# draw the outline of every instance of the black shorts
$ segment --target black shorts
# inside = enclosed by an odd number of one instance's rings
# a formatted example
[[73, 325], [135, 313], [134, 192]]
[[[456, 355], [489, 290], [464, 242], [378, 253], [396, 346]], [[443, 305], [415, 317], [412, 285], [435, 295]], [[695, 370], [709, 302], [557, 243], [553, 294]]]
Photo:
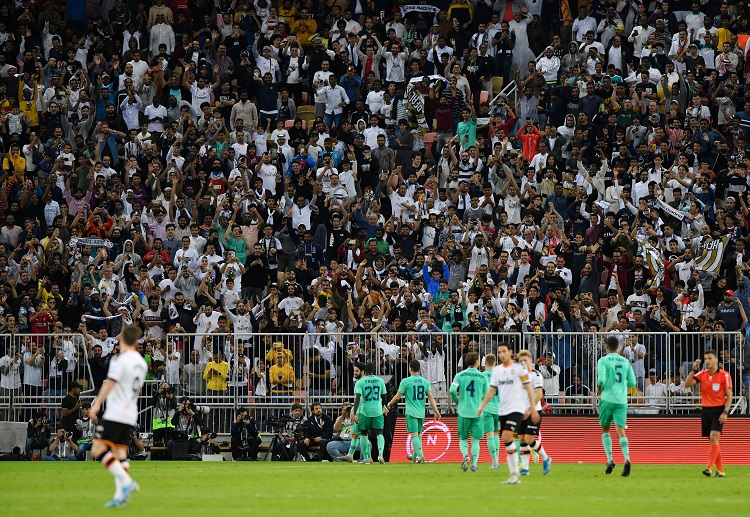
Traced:
[[531, 416], [523, 420], [517, 434], [520, 435], [527, 435], [538, 436], [541, 424], [541, 412], [539, 412], [539, 422], [535, 424], [532, 421]]
[[133, 426], [122, 423], [102, 420], [96, 428], [94, 439], [100, 440], [106, 444], [111, 448], [128, 448], [131, 440]]
[[717, 431], [721, 434], [723, 426], [719, 420], [724, 411], [724, 406], [718, 406], [714, 407], [702, 407], [701, 412], [701, 417], [702, 437], [709, 437], [712, 431]]
[[499, 427], [501, 432], [506, 431], [510, 431], [516, 434], [520, 434], [518, 431], [522, 423], [523, 417], [522, 413], [512, 413], [505, 415], [499, 415]]

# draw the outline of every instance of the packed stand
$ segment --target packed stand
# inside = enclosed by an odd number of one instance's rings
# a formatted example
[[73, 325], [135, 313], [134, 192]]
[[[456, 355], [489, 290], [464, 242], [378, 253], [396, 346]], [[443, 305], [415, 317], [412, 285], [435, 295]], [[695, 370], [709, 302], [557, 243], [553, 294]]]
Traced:
[[[153, 412], [173, 415], [185, 400], [227, 396], [285, 406], [302, 390], [317, 398], [352, 394], [356, 364], [375, 361], [379, 373], [407, 377], [409, 360], [419, 358], [441, 404], [448, 405], [447, 386], [468, 352], [491, 353], [502, 340], [530, 349], [544, 376], [547, 395], [560, 404], [591, 400], [595, 361], [603, 352], [603, 331], [622, 333], [623, 353], [636, 366], [637, 396], [663, 380], [670, 393], [684, 393], [685, 368], [708, 346], [718, 348], [740, 387], [750, 385], [750, 355], [743, 332], [750, 307], [748, 260], [747, 132], [750, 128], [750, 88], [746, 91], [748, 18], [741, 3], [543, 1], [420, 3], [267, 0], [82, 3], [0, 3], [0, 107], [3, 112], [0, 277], [5, 355], [0, 361], [4, 398], [63, 396], [74, 381], [84, 389], [101, 387], [123, 323], [138, 322], [146, 331], [142, 349], [149, 366]], [[218, 418], [227, 427], [244, 421], [244, 412]], [[659, 401], [666, 397], [660, 387], [644, 394]], [[522, 333], [520, 340], [490, 333]], [[176, 425], [164, 415], [162, 429]]]

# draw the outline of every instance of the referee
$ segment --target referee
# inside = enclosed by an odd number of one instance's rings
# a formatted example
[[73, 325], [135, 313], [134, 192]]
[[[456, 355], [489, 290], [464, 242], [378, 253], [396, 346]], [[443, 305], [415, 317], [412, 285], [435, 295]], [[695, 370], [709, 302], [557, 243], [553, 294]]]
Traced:
[[710, 439], [708, 467], [702, 473], [709, 478], [712, 474], [712, 468], [715, 463], [718, 471], [712, 476], [722, 478], [726, 476], [723, 469], [721, 448], [719, 443], [723, 426], [727, 419], [732, 401], [732, 379], [728, 372], [719, 368], [717, 354], [715, 350], [709, 350], [704, 353], [704, 358], [706, 369], [699, 371], [701, 359], [695, 361], [692, 369], [685, 382], [685, 387], [689, 388], [700, 383], [702, 436]]

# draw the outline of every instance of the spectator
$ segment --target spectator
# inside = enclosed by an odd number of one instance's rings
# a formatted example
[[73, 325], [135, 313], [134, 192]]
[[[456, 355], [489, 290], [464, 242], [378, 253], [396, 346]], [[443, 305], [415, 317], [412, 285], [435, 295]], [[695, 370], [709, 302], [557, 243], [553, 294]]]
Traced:
[[90, 416], [91, 402], [85, 402], [81, 404], [81, 417], [76, 420], [75, 425], [74, 438], [78, 447], [78, 449], [75, 455], [78, 461], [85, 461], [87, 451], [91, 450], [96, 424]]
[[644, 395], [645, 397], [644, 401], [646, 405], [653, 406], [662, 407], [666, 405], [668, 391], [666, 386], [660, 379], [660, 377], [656, 369], [653, 368], [649, 370], [649, 384], [646, 386]]
[[332, 438], [334, 427], [334, 422], [328, 414], [324, 413], [320, 402], [314, 402], [311, 407], [311, 414], [304, 423], [304, 438], [299, 444], [299, 454], [309, 461], [309, 451], [311, 447], [319, 447], [318, 454], [318, 459], [322, 461], [329, 461], [330, 457], [327, 451], [327, 446]]

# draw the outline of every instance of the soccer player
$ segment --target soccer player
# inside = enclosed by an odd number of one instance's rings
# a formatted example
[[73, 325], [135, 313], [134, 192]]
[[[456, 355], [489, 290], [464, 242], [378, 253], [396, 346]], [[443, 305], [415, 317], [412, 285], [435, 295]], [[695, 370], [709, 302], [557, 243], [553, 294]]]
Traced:
[[626, 426], [628, 402], [628, 389], [636, 385], [636, 379], [631, 364], [628, 359], [618, 353], [620, 345], [617, 337], [611, 336], [606, 339], [605, 345], [607, 354], [599, 359], [597, 363], [597, 388], [600, 393], [599, 421], [602, 428], [602, 442], [607, 458], [606, 474], [611, 474], [615, 466], [612, 455], [612, 439], [610, 433], [611, 424], [614, 421], [619, 442], [625, 462], [622, 474], [625, 477], [629, 476], [631, 469], [628, 440], [625, 432]]
[[552, 460], [547, 454], [538, 437], [541, 424], [541, 413], [542, 407], [541, 402], [543, 398], [543, 378], [539, 371], [535, 370], [531, 353], [527, 350], [521, 350], [517, 356], [518, 360], [527, 370], [534, 393], [535, 400], [534, 407], [539, 415], [539, 423], [532, 422], [530, 418], [524, 419], [518, 433], [520, 438], [522, 466], [520, 473], [522, 475], [529, 475], [529, 462], [532, 450], [538, 453], [543, 462], [543, 474], [545, 475], [549, 473], [551, 466]]
[[137, 423], [138, 405], [138, 397], [148, 370], [147, 364], [136, 348], [141, 332], [137, 325], [129, 325], [124, 328], [118, 337], [121, 353], [112, 358], [106, 379], [91, 407], [90, 414], [94, 422], [103, 403], [107, 401], [107, 407], [97, 428], [92, 447], [92, 455], [101, 462], [115, 478], [115, 496], [104, 506], [109, 507], [123, 506], [128, 500], [133, 491], [139, 491], [139, 485], [130, 477], [127, 456], [132, 430]]
[[[496, 391], [495, 395], [488, 404], [486, 410], [482, 416], [482, 424], [488, 448], [492, 461], [491, 469], [495, 469], [499, 468], [498, 460], [499, 444], [499, 419], [498, 412], [499, 396]], [[492, 372], [496, 364], [496, 356], [493, 354], [488, 354], [485, 358], [485, 370], [483, 373], [487, 379], [488, 386], [490, 385]]]
[[420, 375], [420, 362], [412, 359], [409, 363], [410, 376], [401, 380], [397, 392], [387, 406], [389, 410], [398, 403], [400, 399], [404, 396], [406, 408], [406, 423], [407, 431], [411, 437], [413, 448], [413, 455], [408, 458], [418, 463], [424, 463], [424, 458], [422, 447], [421, 436], [423, 428], [425, 415], [425, 398], [429, 401], [435, 415], [435, 419], [439, 420], [441, 416], [431, 392], [431, 383]]
[[700, 382], [702, 435], [710, 439], [708, 467], [702, 472], [706, 476], [711, 477], [713, 465], [716, 464], [717, 470], [713, 477], [726, 477], [723, 469], [722, 454], [720, 446], [720, 439], [723, 426], [727, 420], [732, 401], [733, 391], [732, 379], [729, 373], [719, 367], [717, 355], [714, 350], [709, 350], [704, 353], [705, 369], [699, 372], [701, 359], [696, 360], [691, 371], [685, 381], [685, 387], [689, 388]]
[[479, 417], [498, 391], [500, 399], [498, 409], [501, 437], [506, 448], [507, 458], [506, 458], [511, 477], [502, 484], [520, 484], [520, 475], [515, 440], [517, 431], [525, 418], [530, 416], [533, 422], [539, 422], [539, 416], [535, 408], [533, 391], [525, 368], [514, 361], [510, 345], [506, 343], [500, 343], [497, 349], [501, 364], [493, 369], [489, 388], [478, 411]]
[[[384, 424], [384, 417], [387, 413], [387, 391], [384, 381], [374, 374], [375, 370], [375, 364], [370, 362], [365, 365], [365, 376], [355, 383], [355, 399], [352, 418], [359, 426], [361, 434], [360, 447], [366, 464], [372, 463], [370, 444], [370, 432], [376, 436], [378, 451], [378, 461], [382, 464], [386, 463], [383, 456], [385, 441], [383, 434]], [[361, 403], [362, 407], [360, 414], [359, 410]]]
[[479, 354], [475, 352], [469, 352], [466, 356], [465, 363], [468, 367], [456, 375], [450, 388], [450, 396], [458, 405], [458, 431], [460, 443], [460, 449], [463, 455], [461, 467], [465, 472], [468, 468], [469, 460], [468, 440], [471, 435], [471, 472], [477, 472], [477, 465], [480, 449], [479, 445], [483, 432], [483, 422], [478, 410], [487, 390], [488, 385], [487, 380], [483, 373], [478, 370], [479, 362]]
[[[354, 455], [360, 442], [360, 431], [359, 424], [354, 420], [352, 431], [352, 438], [348, 453], [340, 459], [349, 462], [353, 462]], [[360, 362], [356, 362], [353, 369], [355, 381], [355, 385], [358, 380], [362, 378], [366, 366]], [[360, 450], [361, 457], [360, 460], [365, 461], [364, 453]]]

